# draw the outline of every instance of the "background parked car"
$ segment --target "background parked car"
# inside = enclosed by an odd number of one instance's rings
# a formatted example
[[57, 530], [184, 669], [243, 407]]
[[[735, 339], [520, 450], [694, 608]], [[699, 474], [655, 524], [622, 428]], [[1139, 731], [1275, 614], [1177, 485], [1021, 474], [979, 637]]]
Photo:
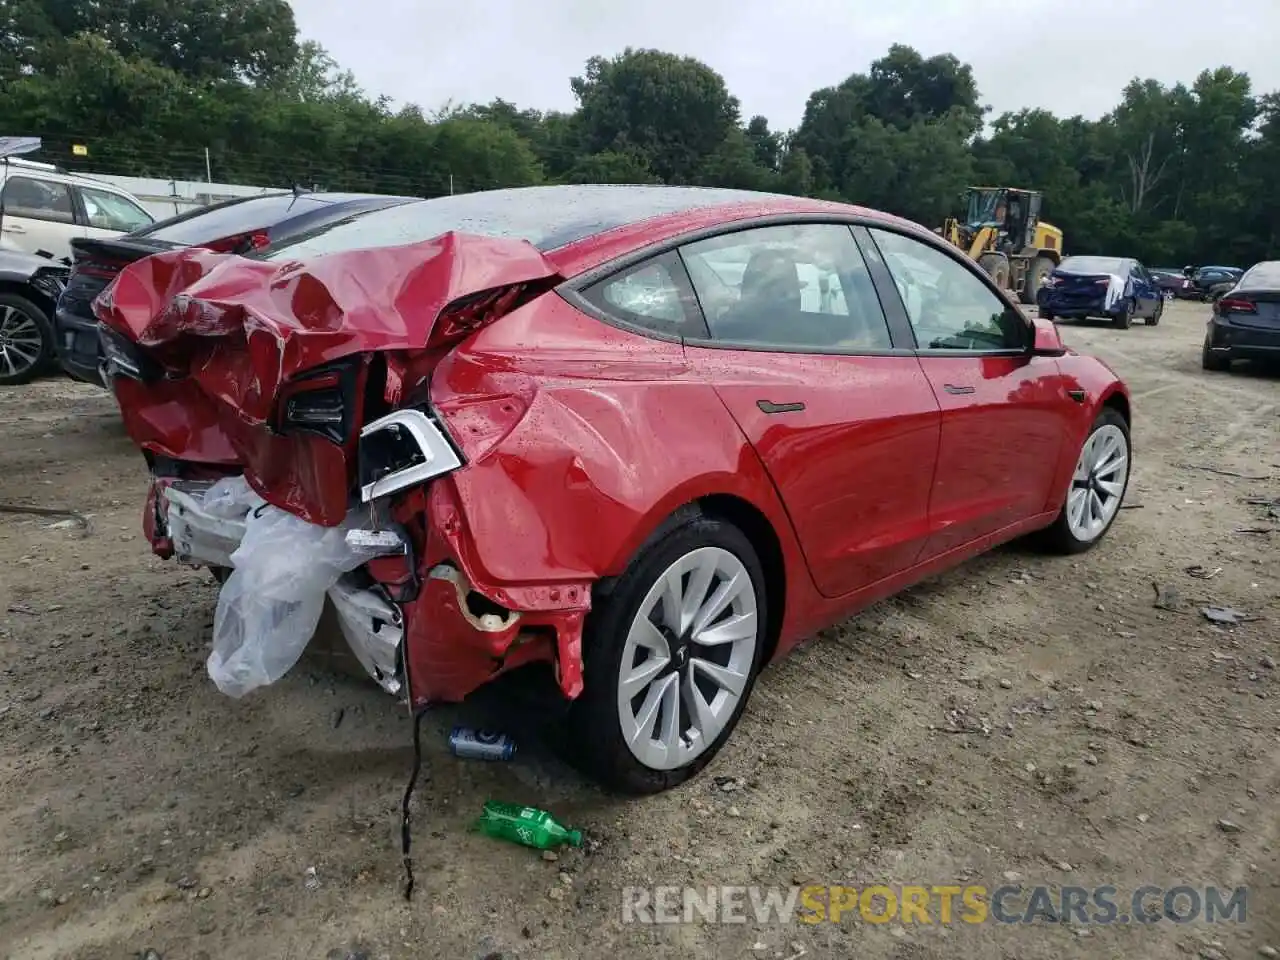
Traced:
[[200, 246], [224, 252], [244, 253], [357, 214], [405, 203], [415, 198], [364, 194], [279, 192], [243, 198], [238, 198], [152, 224], [126, 236], [110, 239], [89, 239], [73, 241], [74, 261], [68, 286], [58, 302], [55, 323], [57, 352], [64, 370], [74, 378], [101, 385], [101, 348], [97, 327], [91, 308], [92, 301], [125, 265], [159, 252], [187, 246]]
[[1190, 277], [1186, 276], [1182, 269], [1170, 267], [1153, 267], [1148, 270], [1166, 298], [1183, 299], [1199, 299], [1199, 292]]
[[1267, 261], [1256, 264], [1243, 274], [1239, 281], [1214, 302], [1202, 353], [1203, 369], [1221, 371], [1229, 369], [1233, 360], [1280, 361], [1280, 261]]
[[1200, 299], [1205, 301], [1212, 300], [1229, 290], [1238, 282], [1244, 272], [1241, 268], [1221, 266], [1203, 266], [1196, 269], [1192, 276], [1192, 280]]
[[1128, 328], [1134, 319], [1141, 318], [1149, 325], [1157, 325], [1163, 313], [1164, 297], [1154, 278], [1141, 263], [1130, 258], [1078, 256], [1065, 258], [1049, 276], [1036, 295], [1040, 316], [1047, 319], [1068, 318], [1105, 317], [1121, 328]]
[[0, 250], [0, 386], [23, 383], [40, 373], [54, 359], [50, 321], [57, 298], [65, 283], [69, 268], [47, 258], [17, 252]]
[[0, 163], [0, 249], [42, 255], [70, 262], [72, 239], [114, 237], [152, 224], [155, 218], [131, 194], [104, 182], [63, 172], [52, 165], [14, 159]]

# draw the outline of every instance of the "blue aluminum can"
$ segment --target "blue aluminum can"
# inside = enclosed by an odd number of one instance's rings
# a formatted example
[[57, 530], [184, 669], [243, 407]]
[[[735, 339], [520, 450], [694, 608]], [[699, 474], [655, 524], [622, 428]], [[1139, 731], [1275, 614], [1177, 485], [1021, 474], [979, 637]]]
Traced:
[[455, 756], [462, 758], [510, 761], [516, 752], [516, 744], [511, 738], [502, 733], [472, 729], [456, 725], [450, 733], [449, 740], [450, 747]]

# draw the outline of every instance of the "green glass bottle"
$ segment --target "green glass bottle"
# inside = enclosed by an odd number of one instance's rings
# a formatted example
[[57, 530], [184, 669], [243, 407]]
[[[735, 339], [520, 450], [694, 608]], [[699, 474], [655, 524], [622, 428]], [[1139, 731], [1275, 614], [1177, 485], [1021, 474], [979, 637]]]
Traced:
[[582, 831], [567, 829], [556, 821], [551, 814], [535, 808], [487, 800], [480, 817], [474, 824], [474, 829], [490, 836], [506, 840], [536, 849], [548, 850], [567, 844], [576, 847], [582, 846]]

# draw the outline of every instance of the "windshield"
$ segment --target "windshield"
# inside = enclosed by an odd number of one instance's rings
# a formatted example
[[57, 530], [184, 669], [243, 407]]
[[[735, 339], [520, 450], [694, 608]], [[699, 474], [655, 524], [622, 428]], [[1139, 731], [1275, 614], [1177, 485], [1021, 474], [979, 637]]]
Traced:
[[1000, 198], [1000, 191], [991, 190], [970, 192], [966, 217], [966, 225], [974, 227], [997, 222], [995, 214], [997, 205]]
[[1125, 261], [1120, 258], [1099, 257], [1091, 256], [1082, 256], [1078, 257], [1069, 257], [1063, 260], [1058, 269], [1059, 272], [1082, 274], [1127, 274], [1128, 270]]

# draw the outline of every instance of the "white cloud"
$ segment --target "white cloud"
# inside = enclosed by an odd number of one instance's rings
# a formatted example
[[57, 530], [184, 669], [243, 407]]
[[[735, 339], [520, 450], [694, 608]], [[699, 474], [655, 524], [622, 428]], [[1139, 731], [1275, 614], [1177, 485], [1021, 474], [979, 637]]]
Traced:
[[369, 92], [434, 109], [447, 102], [484, 102], [499, 96], [526, 108], [573, 109], [569, 80], [593, 54], [612, 55], [627, 47], [652, 47], [699, 58], [723, 74], [731, 91], [741, 99], [744, 117], [763, 113], [776, 129], [796, 126], [809, 92], [865, 70], [895, 42], [911, 45], [926, 55], [950, 52], [973, 66], [983, 99], [998, 112], [1041, 106], [1061, 115], [1099, 116], [1116, 105], [1123, 87], [1134, 75], [1190, 84], [1201, 70], [1226, 65], [1251, 74], [1256, 93], [1280, 89], [1280, 58], [1275, 57], [1275, 37], [1280, 35], [1280, 5], [1273, 0], [1234, 0], [1216, 5], [1179, 0], [975, 0], [679, 0], [542, 0], [472, 0], [454, 5], [420, 0], [292, 0], [301, 34], [326, 46]]

